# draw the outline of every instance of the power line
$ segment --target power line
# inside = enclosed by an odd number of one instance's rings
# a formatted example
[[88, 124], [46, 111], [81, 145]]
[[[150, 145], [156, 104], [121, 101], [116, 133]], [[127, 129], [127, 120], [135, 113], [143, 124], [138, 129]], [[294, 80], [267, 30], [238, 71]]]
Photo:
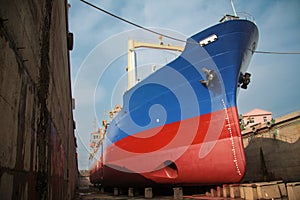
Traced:
[[288, 55], [295, 54], [300, 54], [300, 52], [279, 52], [265, 51], [253, 51], [254, 53], [267, 54], [290, 54]]
[[163, 34], [147, 28], [130, 21], [116, 15], [103, 9], [92, 4], [84, 0], [79, 0], [82, 1], [84, 3], [85, 3], [90, 6], [107, 14], [118, 19], [134, 26], [140, 28], [144, 30], [161, 36], [174, 40], [181, 42], [187, 43], [185, 42], [187, 41], [183, 40], [167, 35]]
[[[86, 4], [109, 15], [120, 20], [139, 28], [157, 35], [161, 36], [177, 41], [185, 43], [191, 43], [199, 45], [199, 43], [195, 42], [188, 42], [188, 41], [177, 38], [164, 34], [161, 33], [147, 28], [125, 19], [112, 13], [94, 5], [94, 4], [88, 2], [84, 0], [79, 0]], [[300, 52], [284, 52], [266, 51], [252, 51], [253, 53], [266, 54], [278, 54], [295, 55], [300, 54]]]

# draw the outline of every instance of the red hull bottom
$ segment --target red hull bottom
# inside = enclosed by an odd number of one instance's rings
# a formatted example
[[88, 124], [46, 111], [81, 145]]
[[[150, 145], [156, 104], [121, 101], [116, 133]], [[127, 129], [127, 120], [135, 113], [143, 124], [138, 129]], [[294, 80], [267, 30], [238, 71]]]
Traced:
[[[194, 118], [181, 121], [179, 125], [175, 123], [170, 125], [166, 125], [157, 130], [155, 135], [165, 133], [165, 137], [156, 138], [147, 131], [126, 138], [111, 145], [105, 152], [103, 159], [105, 164], [100, 161], [97, 164], [91, 171], [91, 182], [111, 186], [146, 186], [158, 184], [177, 185], [207, 185], [238, 182], [242, 179], [245, 172], [245, 159], [243, 146], [240, 131], [237, 111], [235, 107]], [[149, 146], [145, 146], [149, 143], [155, 145]]]

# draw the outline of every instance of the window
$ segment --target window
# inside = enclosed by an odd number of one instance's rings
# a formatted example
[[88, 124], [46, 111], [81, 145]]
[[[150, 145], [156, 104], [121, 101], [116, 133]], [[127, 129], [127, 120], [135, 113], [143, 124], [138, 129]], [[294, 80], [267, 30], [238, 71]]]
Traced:
[[263, 118], [264, 123], [265, 122], [267, 122], [267, 117], [265, 115]]
[[253, 117], [250, 118], [250, 123], [254, 123], [255, 122]]

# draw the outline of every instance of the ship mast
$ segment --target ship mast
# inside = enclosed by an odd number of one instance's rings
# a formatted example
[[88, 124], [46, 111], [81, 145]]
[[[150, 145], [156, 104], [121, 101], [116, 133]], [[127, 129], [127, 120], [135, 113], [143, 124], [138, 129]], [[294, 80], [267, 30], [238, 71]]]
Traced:
[[140, 48], [146, 48], [159, 49], [166, 50], [177, 51], [182, 52], [184, 49], [184, 47], [180, 46], [174, 46], [167, 44], [168, 45], [163, 44], [162, 40], [162, 36], [159, 37], [160, 41], [160, 44], [147, 43], [143, 42], [138, 42], [133, 40], [129, 40], [128, 43], [128, 63], [127, 67], [128, 75], [128, 90], [130, 89], [136, 84], [137, 80], [137, 75], [136, 56], [135, 49]]
[[231, 0], [231, 4], [234, 14], [235, 17], [237, 17], [237, 15], [234, 4], [233, 0]]

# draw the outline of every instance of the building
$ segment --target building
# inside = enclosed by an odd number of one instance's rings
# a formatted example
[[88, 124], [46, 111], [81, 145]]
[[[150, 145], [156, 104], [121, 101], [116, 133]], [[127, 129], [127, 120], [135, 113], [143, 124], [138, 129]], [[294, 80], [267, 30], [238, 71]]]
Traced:
[[269, 123], [273, 122], [272, 121], [272, 112], [271, 112], [256, 108], [246, 113], [241, 115], [241, 122], [242, 130], [251, 127], [249, 128], [254, 128], [261, 125]]

